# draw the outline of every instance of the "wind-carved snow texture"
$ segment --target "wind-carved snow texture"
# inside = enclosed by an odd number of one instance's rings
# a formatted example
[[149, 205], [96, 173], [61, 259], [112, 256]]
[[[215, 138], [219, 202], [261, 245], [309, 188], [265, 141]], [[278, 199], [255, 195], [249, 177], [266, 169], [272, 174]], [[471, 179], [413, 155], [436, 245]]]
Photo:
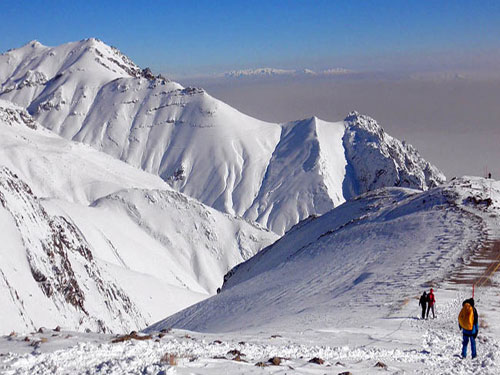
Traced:
[[[215, 293], [222, 283], [224, 274], [237, 264], [247, 259], [277, 239], [277, 235], [262, 227], [218, 211], [171, 189], [163, 180], [83, 144], [66, 140], [38, 125], [25, 110], [9, 102], [0, 100], [0, 164], [17, 175], [16, 182], [32, 191], [32, 195], [25, 194], [9, 202], [8, 211], [0, 206], [0, 236], [2, 243], [0, 250], [0, 299], [2, 303], [0, 332], [23, 331], [34, 327], [59, 325], [75, 330], [103, 330], [119, 332], [141, 329], [146, 325], [178, 311]], [[15, 202], [19, 204], [19, 227], [12, 217]], [[30, 214], [20, 202], [25, 202], [31, 209]], [[36, 243], [34, 248], [25, 244]]]
[[0, 56], [0, 98], [12, 101], [27, 109], [41, 124], [66, 138], [86, 143], [134, 166], [160, 176], [177, 190], [221, 211], [255, 221], [280, 234], [310, 215], [322, 214], [357, 194], [383, 186], [403, 186], [426, 189], [444, 181], [444, 176], [434, 167], [423, 160], [413, 148], [386, 135], [373, 119], [355, 114], [349, 115], [345, 121], [330, 123], [314, 118], [282, 124], [264, 122], [245, 115], [197, 88], [185, 88], [160, 76], [154, 76], [149, 69], [142, 70], [117, 50], [95, 39], [88, 39], [51, 48], [34, 41]]
[[[8, 252], [16, 252], [20, 258], [24, 252], [26, 262], [19, 264], [1, 264], [3, 282], [8, 285], [11, 297], [16, 299], [13, 305], [3, 302], [3, 309], [10, 310], [10, 306], [18, 306], [19, 312], [7, 311], [7, 314], [14, 314], [23, 320], [27, 329], [36, 328], [34, 322], [41, 323], [40, 317], [55, 308], [64, 317], [77, 320], [80, 326], [90, 328], [96, 331], [105, 332], [112, 328], [127, 328], [145, 323], [140, 313], [120, 287], [107, 280], [95, 262], [89, 245], [75, 226], [64, 217], [50, 216], [42, 206], [29, 187], [7, 168], [0, 167], [0, 201], [2, 212], [2, 222], [11, 228], [3, 228], [8, 233], [14, 230], [23, 247], [12, 247], [8, 244], [4, 249], [2, 259], [12, 256]], [[28, 289], [23, 283], [32, 284], [34, 282], [50, 303], [45, 302], [33, 310], [31, 294], [26, 293]], [[24, 271], [24, 265], [28, 268], [32, 278], [17, 279], [22, 275], [15, 275], [17, 271]], [[93, 301], [103, 306], [105, 311], [96, 312]], [[109, 319], [104, 319], [105, 315], [114, 317], [114, 323]]]

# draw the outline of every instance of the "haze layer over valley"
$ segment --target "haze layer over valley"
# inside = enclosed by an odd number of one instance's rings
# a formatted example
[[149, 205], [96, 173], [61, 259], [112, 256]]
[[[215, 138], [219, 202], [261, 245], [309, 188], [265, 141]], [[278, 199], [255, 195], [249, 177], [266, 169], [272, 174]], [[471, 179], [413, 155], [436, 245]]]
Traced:
[[449, 71], [426, 72], [370, 71], [370, 67], [366, 67], [366, 71], [357, 71], [331, 76], [301, 76], [249, 77], [245, 79], [231, 79], [227, 77], [208, 77], [179, 78], [180, 83], [188, 85], [201, 85], [215, 97], [250, 115], [267, 121], [282, 122], [313, 115], [326, 119], [340, 118], [353, 109], [371, 115], [391, 134], [414, 145], [423, 156], [437, 165], [448, 176], [477, 175], [486, 176], [489, 171], [494, 176], [500, 176], [500, 168], [496, 161], [500, 159], [500, 150], [497, 146], [497, 141], [500, 137], [500, 128], [498, 121], [500, 110], [497, 104], [500, 100], [500, 78], [493, 67], [485, 72], [469, 72], [458, 67]]

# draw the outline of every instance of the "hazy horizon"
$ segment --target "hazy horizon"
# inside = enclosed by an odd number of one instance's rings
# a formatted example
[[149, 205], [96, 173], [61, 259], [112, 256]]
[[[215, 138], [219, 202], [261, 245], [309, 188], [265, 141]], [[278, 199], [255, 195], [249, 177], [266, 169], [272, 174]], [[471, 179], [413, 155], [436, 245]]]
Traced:
[[248, 115], [270, 122], [287, 122], [315, 116], [328, 121], [341, 121], [350, 111], [355, 110], [375, 118], [389, 134], [401, 140], [405, 140], [417, 148], [422, 156], [442, 170], [448, 178], [465, 175], [485, 176], [490, 171], [495, 179], [500, 177], [500, 149], [498, 145], [500, 140], [500, 79], [470, 78], [448, 74], [448, 75], [399, 76], [377, 75], [373, 76], [329, 78], [319, 77], [289, 77], [246, 79], [193, 79], [179, 80], [182, 85], [203, 87], [210, 94]]

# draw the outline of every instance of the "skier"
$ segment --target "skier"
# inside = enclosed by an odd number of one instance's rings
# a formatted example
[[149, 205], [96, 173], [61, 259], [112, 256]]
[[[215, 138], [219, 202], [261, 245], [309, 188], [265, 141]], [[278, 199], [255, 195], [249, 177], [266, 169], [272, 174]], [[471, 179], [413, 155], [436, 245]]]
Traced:
[[472, 360], [477, 356], [475, 339], [476, 339], [478, 332], [478, 314], [476, 309], [474, 306], [474, 300], [475, 299], [471, 298], [464, 301], [462, 309], [459, 314], [459, 327], [462, 331], [463, 335], [462, 358], [466, 358], [467, 347], [470, 339], [471, 344], [471, 348]]
[[426, 308], [427, 306], [428, 297], [425, 290], [420, 298], [419, 302], [419, 306], [421, 306], [422, 310], [422, 319], [425, 319]]
[[434, 310], [435, 298], [433, 293], [433, 289], [431, 287], [430, 292], [428, 295], [428, 301], [427, 314], [426, 318], [428, 319], [430, 310], [432, 310], [433, 318], [434, 320], [435, 316], [435, 308]]

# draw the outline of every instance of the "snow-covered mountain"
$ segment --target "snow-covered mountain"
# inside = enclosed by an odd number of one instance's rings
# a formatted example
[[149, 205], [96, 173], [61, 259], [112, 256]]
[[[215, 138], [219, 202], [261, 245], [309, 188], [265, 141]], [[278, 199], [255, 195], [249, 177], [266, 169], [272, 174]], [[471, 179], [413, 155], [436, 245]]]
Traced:
[[[499, 273], [492, 272], [498, 265], [498, 241], [490, 254], [477, 247], [481, 242], [488, 248], [488, 240], [500, 239], [500, 182], [475, 178], [462, 178], [444, 187], [424, 193], [409, 189], [391, 188], [368, 193], [319, 218], [312, 218], [294, 227], [281, 241], [235, 270], [218, 296], [148, 329], [148, 335], [140, 333], [142, 340], [126, 340], [128, 336], [45, 331], [0, 336], [0, 373], [81, 374], [121, 373], [125, 370], [131, 373], [230, 374], [267, 373], [310, 374], [341, 373], [370, 374], [382, 373], [401, 374], [496, 374], [500, 365], [498, 298]], [[472, 281], [480, 275], [475, 291], [475, 299], [479, 314], [478, 358], [460, 358], [462, 335], [456, 324], [463, 300], [470, 297]], [[419, 298], [422, 292], [434, 286], [436, 301], [436, 319], [420, 319]], [[176, 329], [158, 330], [173, 326], [196, 327], [209, 333]]]
[[374, 319], [386, 319], [399, 310], [422, 289], [437, 285], [448, 279], [472, 254], [489, 240], [499, 238], [500, 183], [478, 178], [463, 178], [425, 192], [402, 188], [385, 188], [370, 192], [348, 202], [320, 217], [308, 219], [296, 225], [281, 239], [227, 274], [221, 293], [154, 325], [150, 330], [173, 327], [205, 332], [273, 330], [277, 332], [339, 329], [349, 327], [369, 327]]
[[380, 186], [399, 186], [426, 189], [444, 181], [444, 176], [434, 167], [422, 159], [413, 148], [388, 136], [374, 120], [353, 112], [343, 121], [331, 123], [314, 118], [283, 124], [267, 123], [245, 115], [197, 88], [185, 88], [160, 76], [153, 76], [149, 70], [142, 70], [116, 49], [93, 38], [54, 47], [46, 47], [35, 41], [0, 56], [0, 97], [23, 106], [41, 124], [66, 138], [82, 142], [144, 170], [158, 175], [177, 190], [221, 211], [256, 221], [279, 234], [311, 215], [324, 213], [355, 195]]
[[[257, 366], [277, 365], [270, 371], [318, 374], [333, 372], [375, 373], [386, 369], [395, 373], [485, 373], [494, 373], [498, 366], [498, 292], [486, 284], [498, 282], [498, 247], [500, 243], [500, 182], [467, 176], [440, 186], [445, 177], [410, 146], [391, 137], [371, 118], [352, 111], [342, 122], [326, 122], [315, 117], [283, 124], [266, 123], [244, 115], [198, 89], [186, 88], [139, 68], [114, 48], [92, 39], [52, 48], [34, 42], [0, 56], [0, 272], [0, 334], [17, 331], [0, 339], [0, 373], [120, 373], [125, 370], [135, 373], [248, 373]], [[478, 274], [476, 294], [481, 313], [480, 358], [471, 362], [455, 359], [460, 343], [456, 321], [457, 309]], [[153, 334], [149, 340], [111, 343], [113, 336], [68, 332], [64, 329], [121, 332], [141, 328], [166, 316], [170, 316], [145, 330]], [[430, 286], [436, 287], [438, 320], [419, 321], [418, 295]], [[158, 334], [157, 330], [174, 327], [216, 333], [212, 334], [174, 330]], [[41, 327], [64, 326], [63, 333], [49, 330], [27, 333]], [[278, 233], [290, 230], [280, 239], [264, 225]], [[222, 293], [213, 296], [223, 280]], [[213, 207], [182, 193], [188, 193]]]
[[258, 68], [254, 69], [233, 70], [222, 74], [226, 78], [239, 78], [272, 77], [278, 77], [289, 76], [293, 77], [308, 76], [323, 76], [342, 75], [352, 73], [352, 71], [344, 68], [333, 68], [317, 71], [306, 68], [298, 70], [296, 69], [263, 68], [262, 68]]
[[0, 258], [0, 293], [2, 302], [0, 332], [32, 330], [41, 326], [64, 326], [71, 329], [99, 331], [126, 331], [143, 328], [146, 324], [173, 313], [216, 292], [226, 272], [277, 238], [274, 233], [206, 206], [172, 189], [161, 179], [80, 143], [69, 141], [40, 126], [25, 110], [0, 99], [0, 220], [2, 224]]
[[2, 330], [7, 331], [10, 327], [34, 329], [41, 324], [60, 324], [75, 327], [92, 327], [96, 330], [118, 329], [130, 326], [143, 326], [146, 322], [139, 310], [123, 290], [107, 275], [98, 266], [88, 243], [72, 222], [61, 216], [50, 216], [40, 202], [33, 194], [31, 188], [8, 169], [3, 166], [0, 170], [0, 214], [2, 225], [2, 238], [0, 294], [2, 295]]

